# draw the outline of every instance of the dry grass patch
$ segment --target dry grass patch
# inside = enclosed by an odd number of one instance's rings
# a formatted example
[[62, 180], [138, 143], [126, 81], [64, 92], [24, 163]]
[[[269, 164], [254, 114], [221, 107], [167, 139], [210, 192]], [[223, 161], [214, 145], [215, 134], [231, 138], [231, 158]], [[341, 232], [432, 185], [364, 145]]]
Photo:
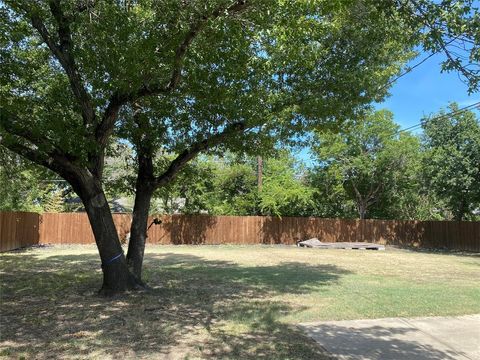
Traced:
[[96, 249], [91, 246], [70, 246], [35, 249], [1, 255], [1, 323], [0, 354], [8, 358], [129, 359], [209, 359], [286, 359], [325, 358], [320, 349], [296, 328], [295, 324], [306, 321], [404, 316], [471, 314], [480, 309], [480, 290], [475, 282], [480, 276], [480, 257], [473, 255], [432, 254], [390, 249], [384, 252], [302, 249], [280, 246], [151, 246], [146, 249], [145, 278], [155, 289], [146, 293], [136, 293], [112, 299], [103, 299], [95, 294], [100, 285], [101, 275]]

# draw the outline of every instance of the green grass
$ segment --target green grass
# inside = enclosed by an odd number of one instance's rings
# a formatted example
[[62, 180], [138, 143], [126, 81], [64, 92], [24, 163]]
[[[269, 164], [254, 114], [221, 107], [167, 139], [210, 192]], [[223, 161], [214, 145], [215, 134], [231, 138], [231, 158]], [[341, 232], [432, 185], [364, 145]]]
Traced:
[[391, 249], [384, 251], [320, 250], [278, 246], [152, 246], [147, 248], [144, 277], [153, 288], [150, 292], [133, 294], [107, 299], [95, 295], [101, 284], [101, 273], [96, 248], [89, 246], [71, 246], [34, 249], [0, 255], [1, 301], [0, 358], [74, 358], [110, 359], [127, 358], [210, 359], [325, 359], [323, 352], [296, 327], [297, 323], [324, 320], [473, 314], [480, 308], [480, 256], [469, 254], [430, 253]]

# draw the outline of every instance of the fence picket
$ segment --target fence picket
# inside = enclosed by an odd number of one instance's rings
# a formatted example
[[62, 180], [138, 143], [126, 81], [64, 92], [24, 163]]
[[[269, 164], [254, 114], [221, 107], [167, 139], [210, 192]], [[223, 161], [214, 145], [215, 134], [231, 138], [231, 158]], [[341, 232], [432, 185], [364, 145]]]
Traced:
[[[228, 216], [185, 215], [166, 215], [160, 216], [162, 225], [154, 225], [149, 229], [147, 243], [154, 244], [287, 244], [294, 244], [299, 240], [316, 237], [325, 242], [346, 241], [361, 241], [391, 245], [416, 246], [431, 248], [446, 248], [457, 250], [480, 252], [480, 222], [426, 221], [364, 220], [331, 219], [294, 217]], [[90, 244], [95, 242], [86, 213], [48, 213], [42, 214], [19, 212], [0, 212], [0, 252], [40, 243], [61, 244]], [[131, 214], [114, 214], [113, 217], [120, 239], [124, 239], [130, 228]], [[149, 217], [150, 224], [154, 217]]]

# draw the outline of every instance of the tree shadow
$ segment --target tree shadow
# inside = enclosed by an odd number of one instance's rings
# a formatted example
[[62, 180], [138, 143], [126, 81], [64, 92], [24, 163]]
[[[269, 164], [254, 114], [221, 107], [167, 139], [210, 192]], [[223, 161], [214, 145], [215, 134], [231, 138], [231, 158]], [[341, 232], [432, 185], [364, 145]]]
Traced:
[[459, 250], [439, 249], [427, 248], [423, 248], [408, 246], [393, 246], [392, 249], [397, 249], [401, 251], [406, 251], [414, 253], [423, 254], [427, 254], [443, 256], [455, 256], [471, 258], [473, 259], [480, 258], [480, 253], [476, 252], [472, 252]]
[[365, 219], [367, 220], [328, 219], [297, 217], [262, 217], [259, 236], [263, 244], [295, 244], [300, 241], [315, 237], [324, 242], [366, 242], [412, 249], [433, 249], [443, 251], [480, 252], [480, 239], [477, 235], [480, 230], [480, 222], [425, 221], [412, 221]]
[[262, 219], [261, 236], [264, 244], [292, 244], [315, 237], [324, 242], [361, 242], [366, 241], [363, 233], [366, 228], [365, 221], [344, 219], [337, 219], [298, 217], [282, 217], [281, 219], [277, 217], [265, 217]]
[[153, 290], [145, 293], [137, 293], [106, 299], [95, 295], [95, 290], [100, 287], [101, 273], [98, 267], [98, 256], [94, 254], [38, 256], [32, 252], [23, 254], [3, 256], [1, 264], [1, 327], [0, 344], [1, 354], [31, 358], [55, 357], [80, 358], [92, 357], [133, 358], [182, 358], [190, 355], [203, 358], [244, 359], [268, 358], [275, 359], [323, 358], [322, 351], [298, 329], [281, 322], [280, 318], [285, 314], [300, 311], [305, 308], [273, 299], [278, 294], [300, 294], [326, 289], [348, 272], [335, 266], [314, 266], [293, 262], [283, 263], [272, 266], [241, 266], [233, 262], [208, 260], [199, 256], [168, 253], [146, 255], [145, 279], [153, 286]]
[[365, 220], [366, 225], [364, 235], [367, 238], [372, 238], [376, 242], [379, 238], [382, 243], [410, 249], [416, 249], [429, 251], [450, 252], [480, 252], [480, 239], [477, 235], [480, 230], [480, 222], [432, 221], [392, 220]]
[[[407, 360], [414, 359], [421, 360], [452, 359], [457, 359], [459, 354], [453, 350], [439, 349], [436, 345], [424, 343], [418, 340], [418, 334], [425, 336], [416, 328], [410, 325], [396, 325], [392, 324], [353, 327], [347, 323], [338, 322], [336, 323], [327, 323], [316, 325], [305, 324], [300, 326], [312, 337], [333, 354], [344, 359], [355, 359], [359, 358], [372, 359], [388, 359]], [[467, 354], [460, 353], [461, 356], [467, 358]]]
[[209, 239], [209, 235], [208, 230], [214, 227], [217, 221], [216, 217], [212, 216], [188, 215], [173, 215], [161, 225], [166, 233], [170, 234], [170, 243], [175, 245], [184, 244], [194, 245], [203, 244], [210, 242], [215, 239]]

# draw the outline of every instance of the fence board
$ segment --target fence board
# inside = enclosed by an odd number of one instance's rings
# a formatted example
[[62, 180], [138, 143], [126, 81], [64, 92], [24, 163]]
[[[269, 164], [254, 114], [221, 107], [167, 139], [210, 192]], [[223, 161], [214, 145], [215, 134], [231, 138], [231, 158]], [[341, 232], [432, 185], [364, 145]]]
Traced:
[[34, 245], [39, 243], [39, 214], [26, 212], [0, 212], [0, 252], [7, 251], [23, 247]]
[[[148, 230], [148, 243], [160, 244], [294, 244], [298, 241], [313, 237], [317, 237], [326, 242], [348, 242], [363, 241], [389, 245], [411, 246], [429, 248], [441, 248], [480, 252], [480, 222], [416, 221], [366, 220], [328, 219], [292, 217], [226, 216], [187, 215], [166, 215], [158, 217], [162, 220], [162, 225], [152, 225]], [[18, 213], [0, 212], [0, 252], [38, 243], [67, 244], [90, 244], [95, 242], [86, 213], [46, 213], [41, 215], [33, 213]], [[120, 240], [126, 241], [131, 222], [131, 214], [112, 214]], [[149, 217], [149, 226], [155, 217]]]

